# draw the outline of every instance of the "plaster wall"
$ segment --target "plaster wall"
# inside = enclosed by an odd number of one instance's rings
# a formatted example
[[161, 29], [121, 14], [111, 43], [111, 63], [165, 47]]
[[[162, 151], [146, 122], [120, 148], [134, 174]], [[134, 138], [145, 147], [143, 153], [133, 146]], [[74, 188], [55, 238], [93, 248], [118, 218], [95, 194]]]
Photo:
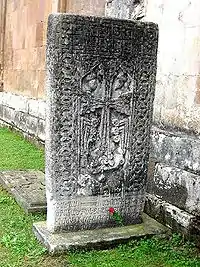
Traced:
[[106, 15], [114, 17], [130, 19], [141, 19], [145, 21], [151, 21], [159, 24], [159, 49], [158, 60], [157, 83], [154, 107], [154, 122], [161, 126], [164, 125], [176, 127], [200, 133], [200, 0], [143, 0], [139, 1], [133, 0], [109, 0], [106, 5]]

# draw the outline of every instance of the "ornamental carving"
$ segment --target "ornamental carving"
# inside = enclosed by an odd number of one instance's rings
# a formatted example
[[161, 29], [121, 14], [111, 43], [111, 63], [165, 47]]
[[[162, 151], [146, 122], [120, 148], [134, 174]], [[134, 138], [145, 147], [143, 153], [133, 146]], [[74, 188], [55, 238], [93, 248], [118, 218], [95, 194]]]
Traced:
[[86, 188], [86, 195], [106, 194], [115, 193], [121, 193], [126, 179], [126, 168], [129, 162], [129, 154], [128, 150], [130, 139], [130, 132], [132, 108], [133, 97], [134, 79], [126, 70], [120, 67], [116, 67], [113, 72], [108, 72], [108, 62], [106, 65], [98, 64], [92, 68], [89, 72], [83, 75], [80, 86], [81, 90], [78, 102], [78, 110], [80, 110], [78, 117], [79, 132], [78, 135], [78, 146], [79, 154], [78, 158], [79, 164], [79, 170], [78, 183], [79, 187], [78, 192], [79, 195], [84, 195], [84, 190], [81, 190], [81, 187]]

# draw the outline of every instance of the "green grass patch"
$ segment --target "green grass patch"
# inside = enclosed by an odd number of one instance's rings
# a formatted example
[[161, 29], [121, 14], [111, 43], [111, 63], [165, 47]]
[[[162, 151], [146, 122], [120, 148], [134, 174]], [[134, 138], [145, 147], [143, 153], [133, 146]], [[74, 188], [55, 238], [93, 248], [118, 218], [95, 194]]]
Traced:
[[[45, 220], [45, 215], [40, 214], [38, 215], [28, 215], [20, 208], [12, 197], [0, 187], [0, 267], [5, 267], [40, 266], [63, 266], [61, 265], [57, 265], [57, 263], [60, 258], [51, 258], [46, 254], [46, 249], [41, 246], [37, 241], [34, 236], [32, 232], [32, 224], [36, 221]], [[50, 261], [52, 265], [49, 265]]]
[[33, 222], [46, 219], [44, 215], [26, 215], [23, 211], [16, 203], [11, 196], [0, 187], [0, 267], [46, 267], [50, 266], [61, 267], [137, 267], [194, 267], [200, 267], [200, 259], [194, 245], [188, 242], [184, 242], [180, 235], [173, 235], [170, 239], [164, 238], [143, 239], [139, 241], [134, 241], [130, 242], [126, 245], [121, 245], [114, 249], [99, 251], [94, 250], [92, 251], [73, 252], [57, 257], [50, 257], [42, 246], [36, 240], [32, 232], [32, 226]]
[[[83, 267], [172, 267], [200, 267], [200, 260], [198, 252], [194, 245], [188, 242], [184, 242], [180, 235], [175, 235], [169, 238], [159, 238], [145, 239], [138, 241], [133, 241], [126, 245], [121, 245], [114, 249], [99, 251], [94, 250], [92, 251], [73, 252], [57, 257], [53, 257], [49, 256], [44, 248], [36, 240], [32, 232], [32, 223], [38, 221], [45, 220], [45, 216], [41, 214], [37, 215], [28, 215], [20, 208], [12, 197], [0, 187], [0, 267]], [[38, 149], [33, 145], [23, 139], [20, 135], [14, 134], [8, 130], [0, 128], [0, 142], [1, 152], [0, 169], [44, 169], [44, 155], [43, 151]]]
[[19, 134], [16, 134], [5, 128], [0, 128], [0, 169], [3, 170], [13, 170], [28, 169], [43, 170], [44, 168], [44, 151], [41, 149], [36, 148], [33, 144], [30, 143], [26, 140]]
[[84, 267], [127, 267], [172, 267], [170, 266], [179, 267], [200, 267], [200, 260], [197, 255], [197, 251], [194, 245], [188, 242], [184, 242], [180, 235], [173, 235], [170, 239], [164, 238], [160, 238], [156, 237], [149, 239], [143, 239], [139, 241], [134, 241], [130, 242], [126, 245], [121, 245], [116, 248], [111, 250], [86, 252], [78, 253], [74, 253], [69, 255], [69, 261], [73, 264], [70, 266], [77, 267], [81, 266]]

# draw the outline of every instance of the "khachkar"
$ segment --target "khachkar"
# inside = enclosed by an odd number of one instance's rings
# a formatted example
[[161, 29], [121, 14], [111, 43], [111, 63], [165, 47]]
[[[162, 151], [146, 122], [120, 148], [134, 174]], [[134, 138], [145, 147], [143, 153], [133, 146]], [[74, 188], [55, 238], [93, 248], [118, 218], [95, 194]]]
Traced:
[[113, 221], [109, 216], [108, 207], [113, 207], [122, 215], [125, 224], [134, 224], [140, 222], [144, 203], [149, 151], [150, 130], [155, 83], [158, 30], [155, 24], [105, 18], [87, 17], [63, 14], [53, 14], [49, 16], [48, 29], [47, 54], [47, 106], [46, 171], [47, 203], [48, 207], [47, 222], [48, 229], [52, 232], [67, 230], [78, 230], [108, 227], [114, 225]]

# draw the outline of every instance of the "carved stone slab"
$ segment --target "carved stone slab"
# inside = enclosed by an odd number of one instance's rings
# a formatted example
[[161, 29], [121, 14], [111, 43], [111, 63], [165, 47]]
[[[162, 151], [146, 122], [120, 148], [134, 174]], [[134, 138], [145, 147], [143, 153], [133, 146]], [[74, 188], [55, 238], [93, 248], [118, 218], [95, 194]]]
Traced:
[[20, 206], [25, 209], [26, 212], [30, 212], [32, 213], [37, 212], [41, 212], [46, 211], [46, 199], [45, 192], [44, 177], [44, 173], [40, 171], [36, 171], [29, 170], [25, 171], [1, 171], [0, 174], [0, 182], [4, 188], [12, 194]]
[[87, 17], [63, 14], [53, 14], [49, 16], [48, 29], [47, 54], [47, 99], [46, 174], [47, 198], [48, 207], [47, 222], [50, 231], [90, 229], [113, 226], [113, 222], [108, 213], [108, 208], [112, 206], [122, 214], [125, 224], [132, 224], [140, 222], [144, 203], [149, 147], [149, 141], [156, 72], [156, 62], [158, 35], [157, 25], [150, 23], [144, 23], [122, 20], [117, 20], [105, 18]]

